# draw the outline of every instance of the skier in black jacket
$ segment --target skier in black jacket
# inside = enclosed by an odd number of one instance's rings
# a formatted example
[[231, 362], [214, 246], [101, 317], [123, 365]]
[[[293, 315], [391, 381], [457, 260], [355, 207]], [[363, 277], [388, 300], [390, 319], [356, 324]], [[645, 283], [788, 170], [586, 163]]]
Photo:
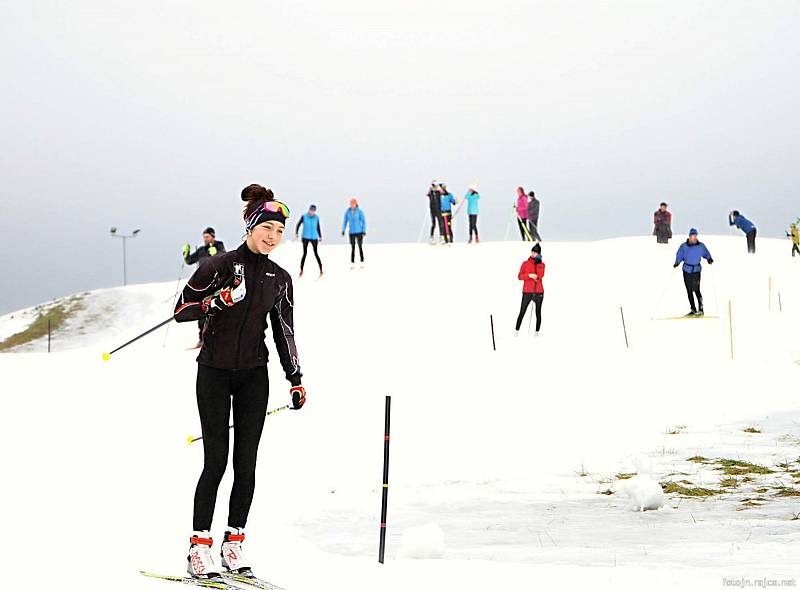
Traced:
[[184, 244], [182, 253], [185, 263], [189, 265], [197, 263], [200, 266], [209, 260], [209, 258], [226, 252], [224, 242], [216, 240], [215, 235], [215, 230], [211, 227], [207, 227], [203, 232], [203, 246], [196, 248], [195, 253], [190, 253], [190, 244]]
[[[203, 232], [202, 236], [203, 240], [203, 246], [196, 248], [195, 253], [190, 253], [190, 244], [184, 244], [182, 252], [185, 264], [190, 265], [197, 263], [199, 267], [211, 260], [212, 257], [226, 252], [223, 241], [217, 241], [215, 237], [215, 231], [213, 227], [207, 227]], [[205, 320], [205, 315], [198, 320], [198, 339], [197, 348], [201, 347]]]
[[234, 437], [233, 452], [234, 480], [229, 503], [228, 524], [221, 547], [221, 567], [244, 575], [253, 575], [242, 553], [245, 525], [254, 493], [257, 450], [266, 415], [269, 391], [267, 367], [268, 353], [264, 338], [269, 321], [282, 367], [289, 382], [293, 410], [302, 408], [306, 397], [294, 339], [292, 282], [289, 274], [267, 256], [281, 242], [289, 211], [285, 205], [275, 200], [272, 192], [259, 185], [249, 185], [242, 192], [247, 241], [234, 251], [214, 257], [195, 272], [184, 289], [175, 311], [176, 322], [192, 321], [204, 316], [208, 319], [198, 361], [196, 392], [204, 446], [204, 467], [195, 491], [193, 525], [187, 569], [192, 577], [215, 578], [221, 575], [211, 551], [212, 541], [210, 531], [218, 487], [227, 467], [229, 442], [229, 417], [233, 409]]
[[[429, 206], [431, 221], [430, 238], [430, 242], [434, 244], [434, 232], [437, 226], [441, 226], [441, 201], [442, 189], [440, 184], [435, 179], [432, 183], [427, 195], [429, 202]], [[440, 239], [444, 239], [443, 238], [440, 231]]]

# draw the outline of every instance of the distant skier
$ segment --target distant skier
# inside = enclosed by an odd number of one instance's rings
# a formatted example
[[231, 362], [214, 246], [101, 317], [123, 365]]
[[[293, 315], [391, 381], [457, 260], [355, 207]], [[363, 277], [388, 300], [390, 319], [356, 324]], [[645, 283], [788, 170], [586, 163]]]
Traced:
[[753, 222], [746, 218], [737, 210], [734, 210], [729, 213], [729, 226], [735, 226], [745, 233], [747, 242], [748, 253], [755, 253], [756, 249], [756, 242], [757, 229]]
[[533, 246], [529, 259], [522, 263], [518, 275], [518, 279], [523, 281], [523, 290], [520, 310], [516, 321], [515, 332], [517, 336], [525, 314], [531, 302], [535, 304], [536, 324], [536, 335], [538, 335], [541, 327], [542, 315], [542, 307], [544, 294], [543, 279], [545, 272], [545, 266], [541, 256], [541, 244], [538, 243]]
[[528, 209], [528, 202], [529, 200], [523, 188], [524, 187], [517, 187], [517, 198], [515, 207], [520, 234], [523, 241], [531, 241], [531, 237], [527, 227]]
[[[194, 252], [190, 254], [190, 244], [183, 245], [182, 253], [185, 264], [189, 265], [198, 264], [198, 268], [210, 261], [212, 257], [226, 252], [223, 241], [217, 241], [215, 237], [215, 231], [213, 227], [207, 227], [202, 233], [203, 246], [197, 248]], [[197, 349], [202, 345], [203, 333], [205, 322], [205, 317], [201, 316], [198, 320], [198, 342], [196, 346]]]
[[[435, 179], [432, 183], [427, 195], [429, 202], [429, 208], [431, 219], [430, 240], [431, 244], [435, 244], [434, 237], [434, 232], [437, 227], [441, 227], [441, 188]], [[440, 233], [440, 240], [444, 240], [444, 235]]]
[[183, 246], [182, 253], [185, 263], [189, 265], [197, 263], [200, 266], [209, 261], [210, 257], [226, 252], [223, 242], [216, 240], [214, 228], [208, 227], [202, 232], [203, 245], [197, 248], [194, 252], [190, 254], [191, 247], [188, 243]]
[[540, 205], [540, 201], [535, 196], [534, 191], [528, 192], [527, 219], [529, 234], [532, 241], [540, 242], [542, 239], [538, 229], [539, 225]]
[[[681, 244], [677, 252], [674, 267], [675, 269], [683, 262], [683, 277], [691, 311], [687, 316], [704, 316], [703, 299], [700, 289], [702, 267], [701, 262], [704, 257], [710, 265], [714, 263], [712, 257], [706, 246], [698, 240], [698, 229], [691, 228], [687, 241]], [[697, 300], [697, 306], [695, 302], [695, 296]]]
[[480, 243], [477, 226], [477, 221], [479, 213], [479, 205], [480, 195], [475, 185], [471, 185], [464, 197], [467, 203], [467, 212], [469, 219], [469, 238], [468, 243], [472, 243], [474, 234], [474, 239], [476, 243]]
[[655, 212], [653, 218], [654, 228], [653, 233], [657, 238], [657, 243], [664, 244], [668, 244], [669, 240], [673, 237], [671, 227], [672, 215], [670, 211], [668, 211], [668, 204], [665, 202], [661, 202], [659, 208]]
[[349, 239], [351, 246], [351, 268], [355, 268], [355, 253], [356, 243], [358, 246], [361, 266], [363, 269], [364, 263], [363, 240], [366, 235], [366, 223], [364, 213], [359, 207], [357, 199], [351, 198], [348, 209], [345, 211], [342, 228], [343, 237], [349, 225]]
[[[194, 578], [219, 579], [222, 569], [251, 577], [252, 570], [242, 551], [244, 532], [254, 493], [257, 452], [266, 415], [269, 393], [265, 331], [271, 322], [273, 337], [284, 373], [291, 386], [289, 393], [292, 409], [301, 410], [306, 399], [294, 336], [292, 282], [289, 273], [270, 259], [269, 255], [281, 242], [289, 212], [287, 205], [273, 199], [273, 192], [259, 185], [249, 185], [240, 194], [246, 203], [243, 214], [247, 240], [234, 251], [215, 257], [195, 272], [184, 289], [173, 315], [177, 322], [192, 321], [204, 315], [210, 327], [197, 360], [196, 395], [203, 439], [204, 465], [194, 496], [193, 533], [190, 538], [187, 571]], [[230, 496], [227, 526], [221, 546], [221, 565], [217, 564], [212, 552], [211, 528], [218, 488], [228, 465], [231, 412], [233, 417], [233, 483]]]
[[318, 244], [322, 239], [322, 233], [319, 218], [316, 212], [318, 207], [314, 204], [311, 204], [307, 213], [302, 216], [296, 226], [295, 237], [297, 239], [301, 225], [303, 227], [302, 238], [302, 242], [303, 252], [300, 267], [300, 276], [302, 276], [304, 271], [304, 265], [306, 260], [308, 245], [312, 245], [314, 255], [318, 263], [319, 271], [321, 277], [323, 273], [322, 263], [318, 251]]
[[792, 257], [794, 257], [796, 252], [800, 256], [800, 231], [798, 231], [798, 227], [797, 223], [792, 223], [789, 231], [786, 235], [791, 238], [792, 242]]
[[453, 243], [452, 216], [452, 206], [458, 202], [448, 190], [445, 184], [441, 184], [441, 195], [440, 199], [441, 205], [441, 213], [440, 217], [441, 221], [440, 226], [440, 232], [445, 238], [445, 243]]

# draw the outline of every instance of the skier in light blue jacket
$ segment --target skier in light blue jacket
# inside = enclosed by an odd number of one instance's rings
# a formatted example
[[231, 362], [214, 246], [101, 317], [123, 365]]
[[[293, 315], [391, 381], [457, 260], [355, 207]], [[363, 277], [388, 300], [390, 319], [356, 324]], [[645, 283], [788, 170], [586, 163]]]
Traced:
[[349, 238], [351, 246], [351, 268], [354, 268], [355, 262], [355, 248], [357, 243], [359, 250], [360, 260], [362, 268], [364, 264], [363, 241], [366, 234], [366, 223], [364, 213], [359, 207], [357, 199], [351, 198], [349, 208], [345, 211], [342, 228], [343, 237], [349, 225]]
[[467, 203], [467, 212], [469, 219], [469, 243], [472, 243], [474, 234], [475, 243], [479, 243], [479, 239], [477, 227], [477, 220], [479, 212], [479, 202], [480, 196], [475, 185], [471, 185], [464, 197]]
[[301, 217], [296, 226], [295, 239], [297, 239], [300, 228], [302, 225], [302, 240], [303, 252], [300, 267], [300, 275], [302, 278], [304, 271], [304, 265], [306, 260], [308, 245], [312, 245], [314, 255], [318, 263], [320, 274], [321, 277], [323, 273], [321, 258], [318, 253], [318, 244], [322, 239], [322, 233], [316, 205], [311, 203], [308, 212]]

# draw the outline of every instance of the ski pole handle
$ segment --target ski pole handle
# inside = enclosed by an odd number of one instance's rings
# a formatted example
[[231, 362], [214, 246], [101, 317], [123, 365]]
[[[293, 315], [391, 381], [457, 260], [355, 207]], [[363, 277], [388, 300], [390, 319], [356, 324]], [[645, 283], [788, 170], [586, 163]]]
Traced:
[[[285, 405], [280, 407], [279, 407], [269, 411], [266, 414], [267, 416], [272, 415], [287, 409], [290, 409], [291, 405]], [[191, 445], [193, 443], [203, 439], [203, 435], [196, 437], [189, 435], [186, 440], [187, 440], [187, 444]], [[233, 429], [235, 425], [230, 425], [228, 429]]]

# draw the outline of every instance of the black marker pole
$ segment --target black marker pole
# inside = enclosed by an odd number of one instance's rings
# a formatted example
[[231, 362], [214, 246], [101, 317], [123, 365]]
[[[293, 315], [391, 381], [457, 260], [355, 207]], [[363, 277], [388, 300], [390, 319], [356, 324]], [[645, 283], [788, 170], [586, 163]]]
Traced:
[[385, 546], [388, 497], [388, 484], [390, 436], [390, 424], [391, 396], [386, 396], [385, 401], [385, 424], [384, 447], [383, 481], [382, 494], [382, 501], [380, 531], [379, 556], [378, 562], [382, 564], [384, 563]]

